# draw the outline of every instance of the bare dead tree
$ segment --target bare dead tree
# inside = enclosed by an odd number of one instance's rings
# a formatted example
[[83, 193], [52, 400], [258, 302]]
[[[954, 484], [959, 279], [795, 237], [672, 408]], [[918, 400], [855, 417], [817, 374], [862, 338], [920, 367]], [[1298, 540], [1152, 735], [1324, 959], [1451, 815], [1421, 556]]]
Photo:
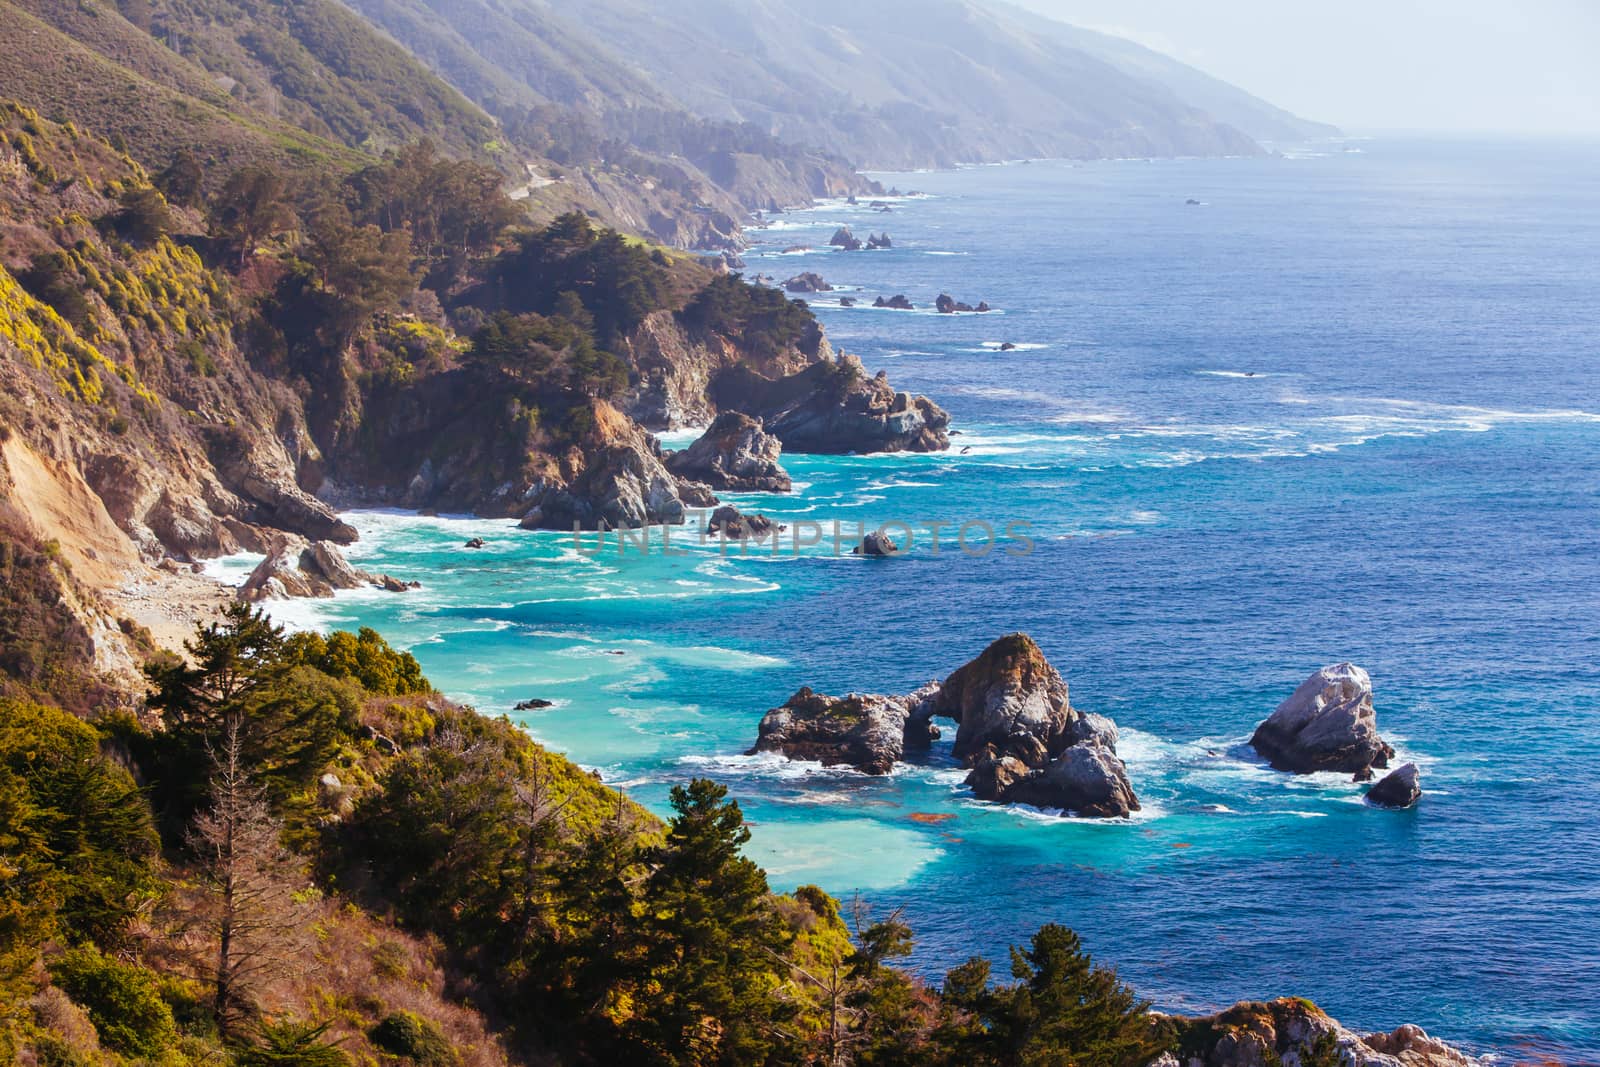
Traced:
[[211, 807], [196, 818], [188, 839], [199, 859], [214, 908], [211, 918], [217, 945], [213, 973], [213, 1011], [221, 1034], [225, 1039], [250, 1010], [255, 989], [292, 968], [301, 937], [303, 907], [295, 901], [295, 890], [302, 880], [296, 861], [281, 843], [282, 824], [272, 815], [263, 790], [253, 782], [243, 762], [242, 725], [236, 716], [225, 722], [219, 745], [212, 750]]

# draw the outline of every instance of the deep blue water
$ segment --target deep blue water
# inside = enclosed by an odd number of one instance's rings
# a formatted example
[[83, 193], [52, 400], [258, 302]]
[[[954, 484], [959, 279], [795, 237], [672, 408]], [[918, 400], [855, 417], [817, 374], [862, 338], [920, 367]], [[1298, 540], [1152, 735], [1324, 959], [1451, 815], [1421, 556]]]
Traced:
[[[415, 596], [359, 595], [291, 611], [316, 625], [372, 624], [416, 652], [436, 684], [496, 712], [535, 695], [559, 706], [520, 717], [533, 733], [663, 811], [669, 785], [703, 773], [728, 782], [756, 825], [753, 849], [780, 889], [808, 881], [905, 911], [920, 935], [915, 965], [932, 976], [976, 952], [997, 957], [1046, 920], [1072, 924], [1095, 954], [1165, 1008], [1198, 1009], [1272, 995], [1307, 995], [1353, 1027], [1388, 1028], [1407, 1021], [1484, 1050], [1600, 1060], [1600, 147], [1364, 141], [1261, 160], [1018, 165], [884, 178], [932, 195], [894, 201], [891, 215], [835, 203], [781, 218], [749, 265], [781, 278], [810, 269], [866, 298], [902, 292], [927, 308], [940, 291], [1001, 310], [961, 318], [815, 304], [835, 343], [948, 407], [962, 435], [940, 456], [785, 457], [799, 486], [791, 498], [737, 498], [787, 520], [916, 521], [922, 534], [910, 559], [836, 559], [827, 546], [776, 559], [575, 556], [570, 537], [519, 532], [502, 523], [362, 513], [356, 560], [427, 583]], [[1069, 679], [1074, 705], [1114, 716], [1143, 813], [1128, 823], [1081, 822], [971, 802], [947, 759], [877, 779], [742, 755], [761, 715], [800, 687], [900, 692], [954, 669], [1002, 632], [1031, 632]], [[1370, 810], [1347, 781], [1277, 775], [1239, 749], [1255, 724], [1316, 667], [1347, 658], [1371, 671], [1381, 730], [1422, 769], [1427, 797], [1410, 813]], [[929, 548], [925, 522], [1029, 521], [1033, 553], [975, 558]], [[892, 232], [894, 250], [852, 254], [821, 248], [837, 224]], [[473, 531], [492, 541], [482, 554], [458, 548]]]

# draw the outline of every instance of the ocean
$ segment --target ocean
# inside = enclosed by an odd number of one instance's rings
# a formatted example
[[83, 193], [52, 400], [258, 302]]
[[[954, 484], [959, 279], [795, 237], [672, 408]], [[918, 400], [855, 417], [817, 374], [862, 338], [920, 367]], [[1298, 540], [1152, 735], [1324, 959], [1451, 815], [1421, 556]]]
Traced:
[[[688, 555], [580, 554], [570, 535], [522, 532], [506, 521], [358, 512], [353, 562], [425, 583], [406, 596], [363, 592], [276, 608], [299, 626], [372, 626], [416, 653], [435, 685], [490, 712], [511, 714], [535, 736], [662, 812], [670, 786], [700, 775], [726, 782], [754, 825], [751, 850], [780, 890], [808, 882], [904, 914], [918, 932], [913, 967], [932, 978], [975, 953], [997, 958], [1047, 920], [1073, 926], [1091, 952], [1164, 1009], [1199, 1012], [1247, 998], [1304, 995], [1352, 1027], [1384, 1030], [1405, 1022], [1506, 1058], [1600, 1062], [1600, 213], [1600, 145], [1376, 140], [1293, 147], [1270, 159], [1018, 164], [879, 178], [915, 195], [780, 214], [748, 257], [748, 274], [818, 272], [838, 288], [812, 301], [834, 343], [949, 409], [958, 434], [945, 454], [785, 458], [794, 493], [727, 497], [787, 523], [825, 523], [822, 545], [743, 558], [676, 538]], [[1068, 679], [1074, 706], [1113, 716], [1142, 811], [1129, 821], [1082, 821], [972, 801], [944, 741], [927, 761], [879, 778], [745, 754], [762, 714], [805, 684], [822, 691], [905, 692], [964, 663], [998, 635], [1028, 631]], [[1421, 769], [1426, 797], [1410, 812], [1377, 811], [1341, 776], [1274, 773], [1243, 745], [1254, 727], [1315, 668], [1346, 659], [1371, 671], [1381, 733]], [[830, 524], [911, 523], [917, 544], [906, 558], [873, 561], [834, 555]], [[825, 244], [838, 225], [892, 234], [892, 249], [848, 254]], [[936, 315], [938, 293], [997, 309], [986, 315]], [[900, 292], [918, 305], [911, 313], [863, 306]], [[553, 700], [551, 709], [512, 713], [527, 698]], [[970, 554], [953, 543], [967, 522]]]

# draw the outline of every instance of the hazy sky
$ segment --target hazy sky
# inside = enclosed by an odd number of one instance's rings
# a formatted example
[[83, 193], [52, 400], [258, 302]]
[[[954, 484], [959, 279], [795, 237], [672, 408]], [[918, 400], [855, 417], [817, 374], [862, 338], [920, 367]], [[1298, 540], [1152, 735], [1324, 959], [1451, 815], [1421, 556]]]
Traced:
[[1337, 3], [1302, 0], [1015, 0], [1022, 5], [1086, 27], [1113, 32], [1169, 54], [1306, 117], [1332, 122], [1348, 129], [1464, 130], [1539, 133], [1600, 133], [1600, 0], [1341, 0]]

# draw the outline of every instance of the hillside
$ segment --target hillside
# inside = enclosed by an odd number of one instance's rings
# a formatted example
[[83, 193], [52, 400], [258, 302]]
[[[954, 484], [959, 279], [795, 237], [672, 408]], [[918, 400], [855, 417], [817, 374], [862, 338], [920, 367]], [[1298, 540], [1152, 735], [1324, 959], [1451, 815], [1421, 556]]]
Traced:
[[1089, 54], [1130, 75], [1152, 81], [1167, 87], [1186, 103], [1260, 141], [1295, 141], [1337, 136], [1340, 132], [1336, 126], [1305, 119], [1195, 68], [1130, 40], [1035, 15], [1011, 6], [996, 4], [1035, 34]]
[[1017, 10], [952, 0], [801, 4], [792, 0], [676, 0], [646, 5], [633, 0], [570, 0], [446, 3], [441, 0], [354, 0], [354, 4], [487, 106], [504, 107], [525, 99], [583, 107], [606, 114], [658, 107], [664, 99], [706, 120], [751, 126], [788, 144], [816, 146], [867, 167], [904, 168], [1033, 156], [1097, 157], [1250, 154], [1259, 151], [1249, 135], [1206, 112], [1201, 101], [1226, 105], [1228, 114], [1267, 130], [1271, 107], [1178, 64], [1158, 61], [1080, 37], [1066, 28]]

